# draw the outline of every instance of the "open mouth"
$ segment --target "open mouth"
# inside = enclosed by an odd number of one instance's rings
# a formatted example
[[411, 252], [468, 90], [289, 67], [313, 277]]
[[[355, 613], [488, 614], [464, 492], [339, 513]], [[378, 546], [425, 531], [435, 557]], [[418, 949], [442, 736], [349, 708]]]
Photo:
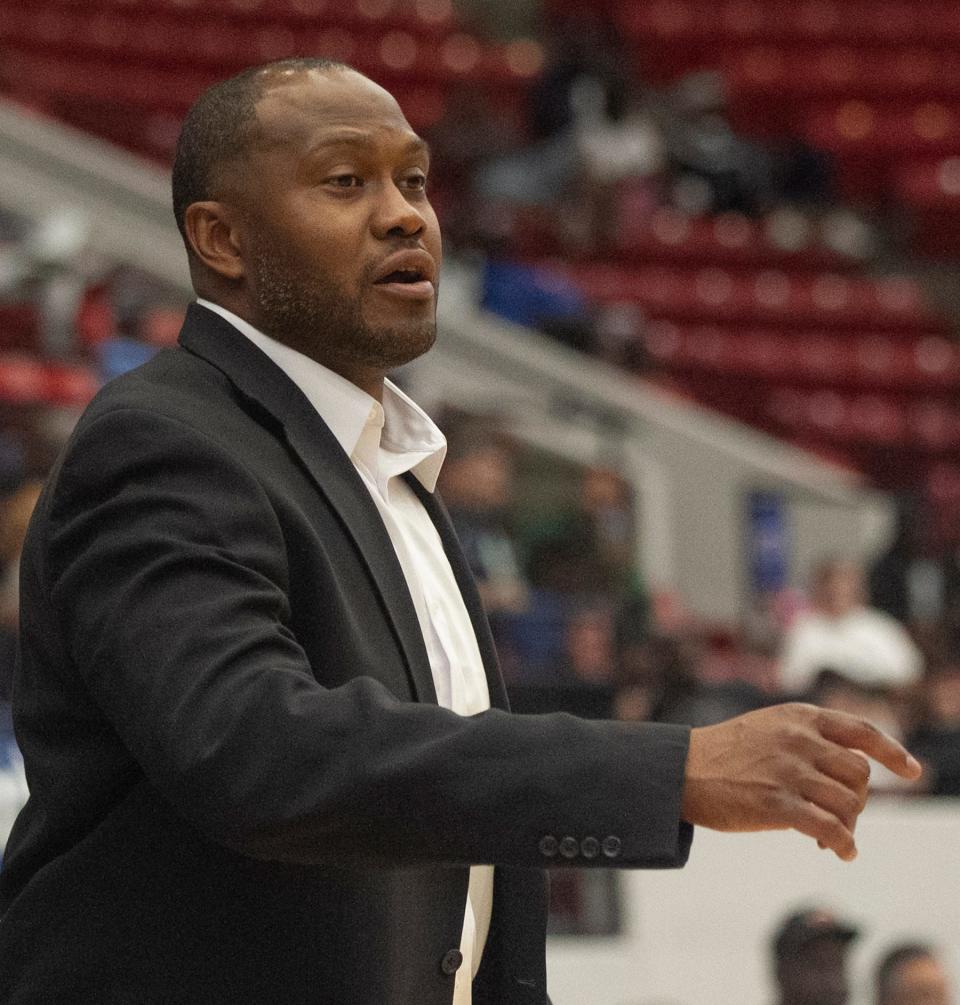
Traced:
[[424, 275], [419, 269], [400, 269], [392, 272], [376, 281], [377, 285], [397, 283], [409, 285], [423, 281]]
[[395, 270], [376, 280], [374, 284], [384, 292], [409, 299], [422, 300], [428, 300], [433, 298], [435, 291], [433, 282], [427, 278], [425, 272], [415, 268], [406, 268]]

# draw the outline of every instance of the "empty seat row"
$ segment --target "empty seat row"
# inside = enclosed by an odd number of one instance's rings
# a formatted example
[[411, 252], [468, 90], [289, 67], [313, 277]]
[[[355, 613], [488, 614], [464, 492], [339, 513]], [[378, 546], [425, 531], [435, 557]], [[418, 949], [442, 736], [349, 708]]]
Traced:
[[735, 40], [793, 40], [877, 42], [888, 41], [894, 44], [950, 41], [960, 38], [960, 12], [955, 4], [941, 0], [921, 5], [909, 2], [848, 2], [844, 0], [807, 0], [791, 5], [762, 0], [729, 0], [719, 4], [704, 0], [657, 0], [642, 4], [622, 0], [619, 6], [620, 23], [632, 38], [653, 38], [661, 41], [710, 40], [715, 44]]
[[773, 382], [791, 380], [817, 386], [852, 386], [881, 388], [906, 393], [960, 391], [960, 346], [943, 336], [927, 335], [912, 339], [893, 338], [881, 332], [840, 338], [830, 331], [785, 331], [781, 329], [743, 329], [711, 325], [685, 325], [664, 321], [650, 322], [642, 333], [643, 343], [650, 357], [669, 369], [735, 376], [752, 381]]
[[35, 16], [52, 17], [61, 12], [78, 11], [88, 16], [117, 16], [127, 12], [150, 16], [165, 12], [186, 22], [192, 18], [213, 16], [251, 22], [269, 20], [293, 25], [316, 24], [399, 26], [426, 33], [451, 30], [455, 22], [452, 0], [24, 0], [22, 6]]
[[834, 273], [796, 275], [773, 268], [754, 275], [740, 275], [724, 269], [636, 268], [589, 262], [559, 267], [588, 300], [601, 304], [632, 302], [642, 305], [650, 317], [661, 319], [703, 319], [709, 321], [732, 321], [814, 328], [897, 331], [904, 333], [945, 333], [948, 327], [943, 317], [929, 306], [917, 282], [898, 276], [877, 280], [849, 277]]
[[951, 50], [908, 47], [892, 50], [829, 46], [811, 51], [783, 46], [752, 46], [725, 52], [722, 68], [735, 100], [782, 101], [784, 91], [797, 100], [848, 99], [854, 97], [880, 102], [901, 101], [920, 98], [953, 100], [960, 96], [960, 80], [954, 72], [956, 55]]
[[923, 400], [906, 403], [895, 398], [874, 394], [851, 395], [832, 390], [805, 390], [797, 388], [779, 388], [770, 392], [763, 407], [769, 420], [784, 431], [800, 431], [843, 442], [858, 442], [878, 446], [907, 448], [939, 453], [956, 454], [960, 449], [960, 410], [950, 402]]
[[[277, 26], [250, 28], [205, 21], [192, 24], [168, 20], [147, 20], [127, 16], [114, 20], [81, 20], [75, 27], [66, 23], [43, 37], [21, 19], [0, 23], [0, 37], [9, 58], [34, 57], [68, 66], [71, 73], [101, 78], [128, 68], [150, 78], [156, 70], [206, 71], [218, 74], [262, 61], [298, 55], [322, 56], [351, 63], [379, 79], [430, 82], [446, 86], [466, 81], [509, 89], [537, 74], [543, 63], [543, 51], [537, 43], [521, 40], [497, 46], [486, 45], [470, 34], [455, 31], [441, 39], [425, 40], [400, 29], [363, 34], [336, 27], [299, 31]], [[142, 73], [149, 64], [150, 74]]]
[[752, 219], [740, 213], [728, 213], [715, 216], [691, 217], [665, 207], [632, 222], [628, 219], [621, 219], [614, 252], [633, 261], [710, 265], [735, 269], [759, 270], [779, 265], [792, 270], [847, 270], [858, 264], [858, 259], [834, 249], [827, 243], [831, 220], [818, 221], [798, 211], [781, 210], [763, 219]]

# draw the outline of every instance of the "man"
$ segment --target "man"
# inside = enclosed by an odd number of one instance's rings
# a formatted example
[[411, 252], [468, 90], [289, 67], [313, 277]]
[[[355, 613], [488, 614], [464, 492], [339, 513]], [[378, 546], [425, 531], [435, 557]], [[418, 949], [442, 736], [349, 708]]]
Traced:
[[773, 951], [776, 981], [779, 988], [779, 1005], [844, 1005], [849, 1000], [848, 951], [850, 944], [859, 934], [856, 928], [837, 919], [827, 911], [820, 909], [811, 909], [791, 915], [782, 923], [773, 940]]
[[184, 123], [174, 171], [174, 201], [198, 295], [176, 348], [107, 387], [83, 416], [36, 509], [22, 563], [22, 643], [14, 702], [32, 794], [9, 839], [1, 882], [0, 997], [5, 1003], [376, 1005], [544, 1005], [544, 865], [671, 867], [685, 862], [693, 824], [736, 830], [796, 827], [847, 859], [855, 854], [853, 827], [866, 798], [868, 767], [853, 745], [911, 776], [920, 770], [901, 747], [855, 718], [794, 705], [693, 733], [677, 727], [509, 715], [478, 596], [434, 487], [445, 444], [425, 415], [383, 378], [390, 369], [426, 351], [434, 340], [440, 237], [425, 191], [429, 154], [388, 93], [348, 67], [296, 59], [248, 71], [204, 94]]
[[889, 615], [866, 605], [866, 586], [864, 572], [858, 562], [830, 556], [819, 563], [813, 575], [813, 610], [799, 617], [786, 635], [780, 660], [781, 682], [784, 689], [793, 694], [804, 693], [815, 685], [819, 671], [829, 667], [861, 690], [888, 693], [917, 683], [923, 664], [922, 654], [903, 626]]
[[878, 965], [876, 973], [876, 1005], [951, 1005], [952, 999], [947, 973], [932, 947], [919, 943], [903, 943], [890, 948]]

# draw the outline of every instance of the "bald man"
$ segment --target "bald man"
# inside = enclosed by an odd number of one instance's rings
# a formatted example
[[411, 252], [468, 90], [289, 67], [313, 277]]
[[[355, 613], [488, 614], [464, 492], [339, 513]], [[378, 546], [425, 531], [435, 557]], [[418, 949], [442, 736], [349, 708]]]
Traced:
[[860, 720], [799, 705], [769, 710], [705, 730], [510, 714], [479, 597], [435, 487], [446, 443], [430, 419], [386, 378], [389, 371], [427, 351], [433, 343], [442, 241], [427, 195], [429, 152], [389, 93], [349, 67], [320, 60], [289, 60], [249, 70], [203, 94], [184, 122], [173, 173], [174, 205], [197, 293], [176, 348], [107, 386], [83, 416], [36, 509], [22, 562], [22, 656], [14, 687], [15, 715], [32, 795], [10, 836], [0, 886], [0, 999], [9, 1004], [171, 1005], [545, 1005], [545, 866], [666, 867], [685, 863], [695, 823], [732, 831], [795, 827], [846, 859], [854, 856], [853, 828], [868, 791], [865, 750], [907, 776], [920, 771], [903, 749]]

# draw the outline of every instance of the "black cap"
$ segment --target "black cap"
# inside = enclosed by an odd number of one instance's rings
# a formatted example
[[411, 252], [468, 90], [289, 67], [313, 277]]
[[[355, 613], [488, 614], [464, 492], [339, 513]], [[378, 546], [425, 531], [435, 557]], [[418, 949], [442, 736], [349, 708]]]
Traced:
[[774, 936], [773, 945], [773, 952], [778, 957], [786, 956], [804, 948], [812, 942], [825, 939], [848, 943], [860, 934], [859, 929], [848, 923], [841, 921], [827, 910], [817, 908], [795, 913], [786, 918]]

